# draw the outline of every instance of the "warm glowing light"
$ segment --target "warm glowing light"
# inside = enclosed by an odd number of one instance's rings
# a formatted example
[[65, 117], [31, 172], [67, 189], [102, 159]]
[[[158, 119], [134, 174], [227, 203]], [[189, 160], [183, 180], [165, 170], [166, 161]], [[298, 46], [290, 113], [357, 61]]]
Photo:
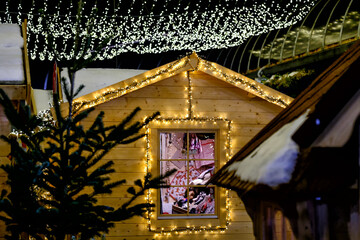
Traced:
[[[96, 52], [96, 58], [100, 60], [110, 59], [124, 52], [145, 53], [158, 53], [177, 50], [188, 50], [201, 51], [212, 49], [226, 48], [240, 45], [246, 38], [276, 29], [281, 29], [294, 24], [304, 18], [314, 4], [314, 0], [293, 0], [288, 4], [279, 4], [279, 1], [274, 0], [262, 2], [257, 0], [252, 4], [235, 5], [229, 0], [208, 4], [199, 4], [189, 7], [190, 3], [186, 4], [176, 4], [176, 8], [172, 10], [164, 8], [162, 1], [152, 0], [143, 0], [141, 8], [133, 7], [135, 1], [131, 4], [124, 0], [104, 1], [104, 8], [98, 8], [94, 2], [84, 0], [79, 25], [74, 14], [78, 5], [68, 1], [60, 0], [55, 3], [49, 0], [32, 0], [32, 8], [28, 11], [22, 7], [22, 0], [17, 4], [5, 4], [5, 9], [0, 9], [2, 14], [0, 18], [0, 23], [16, 23], [21, 24], [21, 19], [28, 18], [28, 47], [29, 54], [32, 59], [51, 60], [55, 58], [66, 60], [74, 58], [89, 58], [94, 52], [99, 43], [110, 37], [112, 40], [108, 46]], [[88, 52], [75, 52], [74, 43], [75, 33], [79, 27], [81, 39], [80, 44], [82, 50], [87, 42], [91, 46]], [[49, 34], [53, 37], [52, 43], [55, 51], [49, 49]], [[102, 11], [95, 13], [85, 13], [84, 8]], [[90, 42], [86, 41], [86, 36], [91, 36]], [[43, 13], [39, 14], [36, 9], [42, 9]], [[88, 30], [91, 25], [93, 26], [90, 33]], [[171, 3], [176, 1], [164, 1]], [[51, 4], [55, 7], [47, 7]], [[159, 8], [164, 10], [159, 12]]]
[[[155, 124], [171, 124], [169, 123], [176, 124], [191, 123], [191, 124], [202, 125], [209, 123], [217, 124], [217, 122], [225, 122], [227, 126], [225, 149], [226, 151], [226, 161], [230, 160], [231, 150], [231, 128], [232, 121], [226, 118], [222, 117], [194, 117], [192, 103], [190, 100], [192, 96], [191, 94], [192, 84], [189, 72], [187, 72], [186, 75], [188, 79], [188, 86], [186, 89], [188, 92], [188, 101], [189, 99], [188, 109], [184, 109], [188, 112], [187, 118], [179, 118], [175, 117], [171, 118], [165, 118], [159, 117], [152, 122]], [[172, 233], [176, 234], [189, 233], [189, 234], [196, 233], [203, 231], [213, 233], [214, 231], [223, 233], [227, 229], [230, 222], [230, 205], [229, 190], [226, 190], [225, 195], [226, 208], [225, 206], [226, 213], [225, 217], [226, 222], [225, 226], [207, 226], [203, 225], [190, 227], [189, 225], [185, 227], [178, 226], [173, 226], [168, 230], [163, 228], [159, 231], [157, 230], [151, 229], [151, 217], [148, 218], [148, 228], [153, 232], [159, 233], [161, 237], [162, 236], [168, 236], [172, 234]], [[146, 165], [150, 168], [150, 150], [151, 146], [150, 139], [150, 130], [149, 126], [146, 126], [145, 136], [146, 140]], [[151, 195], [148, 193], [149, 199]], [[148, 216], [152, 213], [148, 212]]]
[[[246, 90], [255, 95], [261, 97], [266, 100], [272, 103], [279, 105], [279, 106], [284, 108], [288, 106], [288, 100], [283, 99], [279, 96], [274, 96], [267, 92], [263, 90], [263, 88], [259, 84], [244, 76], [238, 75], [240, 76], [235, 76], [231, 74], [226, 73], [226, 71], [223, 71], [217, 68], [216, 67], [213, 63], [201, 59], [198, 61], [203, 62], [207, 69], [218, 75], [225, 81], [233, 85], [239, 85], [243, 86]], [[203, 68], [201, 69], [205, 71]]]
[[[96, 105], [107, 102], [115, 98], [136, 90], [151, 84], [156, 78], [168, 76], [170, 72], [172, 76], [178, 70], [186, 66], [191, 60], [191, 55], [184, 58], [167, 65], [167, 66], [156, 71], [151, 71], [154, 73], [142, 80], [134, 81], [125, 87], [121, 87], [117, 89], [113, 88], [105, 91], [94, 98], [90, 99], [85, 99], [75, 100], [73, 104], [74, 110], [83, 109], [83, 110]], [[204, 65], [211, 71], [218, 74], [227, 82], [233, 85], [241, 85], [254, 95], [259, 96], [268, 101], [284, 108], [288, 106], [288, 99], [284, 99], [279, 96], [274, 97], [269, 93], [265, 92], [262, 87], [244, 76], [236, 76], [228, 74], [217, 68], [210, 62], [198, 58], [198, 65], [192, 71], [198, 69], [204, 70], [204, 68], [198, 67]], [[186, 87], [187, 93], [187, 100], [188, 106], [186, 118], [192, 119], [194, 116], [194, 106], [192, 100], [193, 99], [192, 94], [193, 91], [192, 86], [192, 81], [188, 70], [184, 73], [188, 80], [189, 86]]]
[[[173, 73], [186, 65], [190, 61], [190, 56], [187, 56], [184, 61], [183, 59], [176, 61], [172, 64], [169, 64], [164, 68], [154, 71], [153, 75], [148, 76], [142, 80], [134, 81], [133, 83], [121, 88], [108, 90], [90, 100], [74, 100], [73, 105], [74, 110], [77, 110], [81, 108], [84, 110], [92, 106], [107, 102], [114, 98], [114, 95], [118, 97], [130, 92], [134, 91], [138, 89], [151, 84], [157, 77], [164, 76], [164, 74]], [[180, 61], [183, 64], [179, 64]]]

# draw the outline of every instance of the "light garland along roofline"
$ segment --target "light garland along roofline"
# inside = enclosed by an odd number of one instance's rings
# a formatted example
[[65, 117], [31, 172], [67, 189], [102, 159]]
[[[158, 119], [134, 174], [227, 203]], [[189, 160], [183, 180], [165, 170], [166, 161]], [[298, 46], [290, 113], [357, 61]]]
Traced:
[[222, 66], [218, 64], [201, 59], [199, 59], [199, 63], [198, 70], [208, 74], [224, 81], [232, 85], [242, 89], [269, 102], [270, 102], [284, 108], [288, 106], [294, 99], [290, 97], [267, 86], [229, 69]]
[[181, 59], [148, 71], [139, 75], [130, 78], [91, 93], [80, 97], [74, 100], [73, 104], [74, 106], [74, 110], [82, 109], [83, 110], [106, 102], [142, 88], [185, 71], [193, 69], [193, 64], [198, 65], [194, 62], [198, 59], [194, 59], [191, 55], [185, 57]]
[[275, 104], [284, 108], [288, 106], [293, 99], [290, 97], [238, 73], [212, 62], [206, 61], [198, 57], [198, 56], [194, 51], [192, 54], [181, 59], [148, 71], [120, 82], [80, 97], [74, 100], [74, 110], [84, 110], [112, 100], [147, 86], [185, 71], [200, 71], [210, 75], [216, 78], [248, 92], [269, 102]]

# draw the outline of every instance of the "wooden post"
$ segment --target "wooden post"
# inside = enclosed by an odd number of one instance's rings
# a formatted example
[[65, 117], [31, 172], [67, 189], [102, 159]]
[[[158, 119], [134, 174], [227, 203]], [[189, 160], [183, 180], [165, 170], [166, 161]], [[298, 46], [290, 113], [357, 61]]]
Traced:
[[63, 99], [62, 89], [61, 84], [61, 80], [60, 75], [59, 68], [57, 65], [56, 67], [58, 84], [58, 92], [59, 100], [62, 101]]
[[317, 204], [315, 205], [316, 217], [316, 228], [314, 229], [316, 232], [316, 237], [320, 240], [329, 240], [330, 237], [329, 234], [328, 209], [328, 205], [326, 204]]
[[29, 240], [29, 234], [27, 233], [22, 233], [21, 232], [20, 237], [19, 239], [24, 240]]
[[[358, 154], [358, 169], [357, 186], [358, 195], [357, 212], [357, 216], [355, 216], [357, 225], [358, 227], [360, 223], [360, 125], [356, 126], [353, 127], [355, 127], [355, 131], [357, 131], [357, 136]], [[360, 228], [355, 228], [357, 229], [356, 236], [354, 237], [356, 240], [360, 240]], [[355, 123], [356, 124], [358, 121], [355, 122]]]
[[264, 240], [273, 240], [275, 237], [276, 239], [275, 220], [275, 212], [274, 207], [270, 204], [266, 204], [264, 207], [265, 223]]
[[316, 239], [314, 237], [314, 232], [312, 227], [314, 222], [313, 206], [311, 202], [312, 201], [303, 201], [301, 202], [297, 202], [296, 204], [296, 208], [298, 215], [299, 216], [297, 220], [298, 230], [298, 240]]
[[26, 103], [30, 105], [32, 112], [36, 114], [37, 113], [36, 106], [34, 100], [33, 93], [31, 85], [31, 81], [30, 68], [28, 55], [27, 42], [27, 20], [26, 18], [22, 24], [22, 35], [24, 43], [23, 44], [23, 54], [25, 71], [26, 87]]
[[281, 217], [281, 240], [286, 240], [287, 236], [286, 238], [286, 229], [287, 231], [286, 227], [286, 223], [285, 218], [282, 212]]

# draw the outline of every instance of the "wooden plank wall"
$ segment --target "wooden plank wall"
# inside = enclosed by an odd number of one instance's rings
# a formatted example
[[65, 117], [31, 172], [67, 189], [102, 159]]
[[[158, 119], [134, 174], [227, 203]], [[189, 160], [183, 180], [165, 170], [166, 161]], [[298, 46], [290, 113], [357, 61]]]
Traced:
[[[7, 135], [10, 133], [11, 127], [4, 113], [4, 110], [2, 106], [0, 106], [0, 135]], [[7, 163], [8, 163], [9, 159], [7, 157], [10, 152], [10, 147], [7, 143], [0, 139], [0, 165]], [[0, 170], [0, 191], [5, 188], [7, 188], [5, 184], [6, 178], [6, 174], [1, 168]], [[0, 222], [0, 240], [4, 239], [5, 231], [5, 225], [1, 220]]]
[[[191, 76], [193, 87], [193, 106], [195, 116], [212, 117], [223, 117], [233, 121], [233, 128], [231, 134], [233, 148], [231, 153], [235, 153], [282, 109], [257, 97], [250, 96], [244, 91], [201, 72], [193, 72]], [[82, 123], [86, 127], [90, 126], [99, 111], [105, 111], [104, 121], [106, 125], [117, 124], [137, 106], [143, 109], [137, 117], [139, 121], [156, 111], [160, 111], [163, 117], [185, 117], [188, 112], [187, 94], [188, 81], [185, 74], [180, 74], [126, 95], [120, 98], [98, 106], [94, 112]], [[130, 197], [126, 190], [136, 179], [142, 179], [145, 173], [145, 140], [141, 139], [134, 143], [119, 146], [106, 156], [103, 161], [111, 159], [115, 162], [116, 173], [111, 175], [113, 180], [126, 179], [127, 185], [117, 188], [111, 196], [105, 195], [99, 199], [99, 203], [118, 207]], [[180, 234], [162, 238], [175, 239], [232, 239], [253, 240], [252, 223], [246, 212], [243, 204], [234, 191], [230, 194], [231, 210], [231, 224], [225, 233]], [[106, 235], [106, 239], [121, 239], [134, 240], [153, 239], [155, 234], [148, 232], [146, 220], [139, 217], [136, 217], [124, 222], [120, 222]], [[0, 108], [0, 119], [1, 123], [0, 130], [1, 134], [7, 134], [10, 130], [10, 126]], [[7, 155], [10, 149], [4, 142], [0, 142], [0, 162], [7, 161]], [[4, 238], [5, 226], [0, 224], [0, 239]], [[2, 189], [6, 177], [0, 171], [0, 183]]]
[[[233, 121], [233, 128], [231, 134], [233, 148], [231, 153], [235, 153], [270, 121], [282, 109], [257, 97], [249, 95], [244, 91], [204, 73], [200, 72], [193, 72], [190, 74], [193, 85], [193, 106], [195, 116], [212, 117], [224, 117]], [[108, 125], [117, 124], [135, 108], [139, 106], [142, 110], [136, 119], [141, 119], [156, 111], [160, 111], [163, 117], [186, 117], [188, 104], [187, 100], [188, 94], [186, 90], [188, 83], [185, 73], [182, 73], [109, 102], [98, 106], [94, 112], [82, 124], [88, 128], [100, 111], [105, 111], [104, 122]], [[139, 140], [134, 143], [117, 147], [103, 159], [115, 161], [116, 173], [112, 174], [112, 180], [127, 179], [128, 185], [119, 188], [110, 196], [103, 196], [98, 202], [116, 207], [121, 205], [126, 199], [130, 197], [126, 190], [135, 179], [142, 179], [145, 173], [145, 140]], [[243, 204], [235, 192], [231, 192], [231, 224], [225, 233], [215, 233], [181, 234], [162, 238], [175, 239], [234, 239], [253, 240], [252, 223], [246, 212]], [[125, 239], [130, 240], [153, 239], [155, 234], [148, 232], [146, 220], [137, 217], [124, 222], [117, 223], [114, 229], [106, 235], [107, 239]]]

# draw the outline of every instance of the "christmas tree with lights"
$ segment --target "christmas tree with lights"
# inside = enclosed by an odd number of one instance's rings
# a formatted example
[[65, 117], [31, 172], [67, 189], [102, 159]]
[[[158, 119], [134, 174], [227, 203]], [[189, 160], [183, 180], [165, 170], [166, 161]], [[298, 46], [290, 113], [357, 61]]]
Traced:
[[[145, 194], [148, 189], [161, 187], [163, 177], [152, 178], [146, 174], [144, 181], [136, 180], [133, 187], [129, 187], [126, 191], [132, 195], [130, 200], [117, 209], [107, 206], [97, 204], [97, 197], [101, 194], [111, 194], [113, 189], [126, 182], [124, 180], [111, 182], [108, 174], [114, 172], [112, 161], [100, 162], [109, 151], [119, 144], [126, 144], [136, 141], [145, 135], [139, 132], [150, 121], [159, 114], [157, 113], [142, 122], [131, 123], [139, 108], [135, 110], [119, 124], [115, 126], [105, 127], [103, 123], [104, 113], [100, 113], [90, 128], [85, 130], [80, 122], [94, 109], [89, 109], [63, 116], [60, 111], [60, 106], [55, 95], [54, 108], [56, 122], [51, 119], [28, 114], [30, 107], [26, 106], [17, 111], [4, 93], [0, 88], [0, 103], [4, 108], [9, 121], [15, 128], [17, 132], [1, 138], [11, 144], [11, 164], [2, 165], [1, 168], [6, 171], [8, 178], [7, 182], [10, 190], [2, 190], [0, 198], [0, 211], [5, 214], [0, 215], [0, 219], [4, 221], [10, 234], [9, 239], [19, 239], [19, 236], [29, 236], [40, 239], [45, 236], [49, 239], [65, 239], [65, 236], [80, 236], [82, 240], [98, 236], [109, 231], [115, 221], [120, 221], [136, 216], [143, 216], [153, 205], [148, 203], [133, 204], [134, 200]], [[69, 101], [71, 106], [72, 95], [67, 90]]]
[[[112, 193], [113, 189], [125, 183], [125, 180], [111, 181], [111, 175], [114, 171], [112, 160], [104, 161], [103, 157], [119, 144], [128, 144], [136, 141], [144, 137], [141, 129], [160, 113], [155, 113], [142, 122], [134, 121], [134, 116], [141, 109], [137, 108], [116, 126], [104, 126], [103, 120], [104, 112], [99, 113], [95, 120], [88, 129], [84, 129], [81, 123], [94, 109], [74, 110], [72, 104], [73, 100], [84, 86], [74, 90], [76, 72], [84, 67], [96, 57], [97, 50], [90, 50], [90, 45], [79, 45], [79, 30], [74, 43], [75, 53], [74, 58], [60, 63], [67, 68], [70, 81], [69, 86], [63, 78], [64, 92], [68, 103], [66, 113], [62, 109], [57, 94], [54, 95], [53, 109], [52, 114], [32, 115], [28, 106], [22, 106], [17, 110], [1, 88], [0, 91], [0, 102], [9, 121], [16, 130], [9, 135], [0, 137], [11, 145], [11, 163], [0, 166], [7, 174], [7, 189], [3, 189], [0, 196], [0, 220], [4, 221], [9, 235], [6, 239], [27, 239], [31, 237], [37, 239], [68, 239], [72, 236], [83, 239], [88, 239], [106, 234], [116, 221], [126, 220], [134, 216], [141, 216], [145, 217], [154, 205], [149, 203], [134, 203], [140, 196], [144, 196], [149, 189], [154, 188], [165, 187], [163, 179], [174, 172], [170, 172], [163, 176], [152, 178], [150, 174], [145, 175], [144, 180], [136, 180], [133, 185], [126, 190], [132, 197], [119, 208], [98, 204], [97, 196]], [[102, 41], [96, 49], [101, 49], [110, 41]], [[88, 53], [92, 55], [85, 59], [78, 56]], [[91, 42], [90, 29], [87, 43]], [[79, 1], [79, 10], [82, 6], [82, 1]], [[80, 9], [77, 16], [80, 22]]]

